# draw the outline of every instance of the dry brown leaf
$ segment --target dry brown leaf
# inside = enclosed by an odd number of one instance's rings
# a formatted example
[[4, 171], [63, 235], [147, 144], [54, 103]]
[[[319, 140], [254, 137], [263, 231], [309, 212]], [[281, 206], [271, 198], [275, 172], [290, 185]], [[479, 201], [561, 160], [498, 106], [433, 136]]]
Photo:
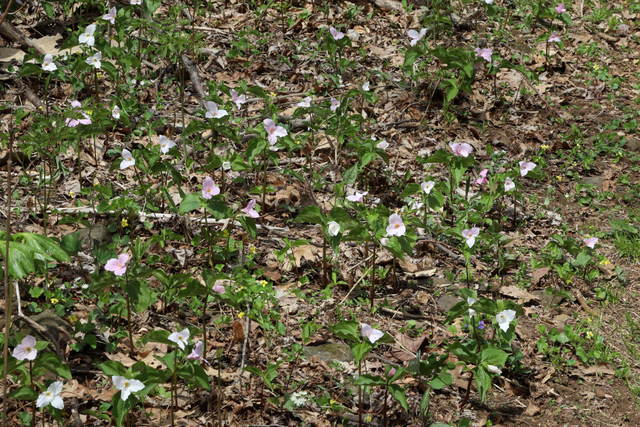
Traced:
[[532, 300], [540, 300], [537, 296], [530, 293], [514, 285], [503, 287], [500, 289], [500, 293], [504, 295], [509, 296], [518, 300], [518, 303], [526, 303]]
[[541, 268], [535, 269], [533, 272], [533, 284], [534, 286], [538, 284], [540, 282], [541, 278], [545, 276], [549, 271], [549, 267], [543, 267]]
[[244, 341], [245, 336], [244, 333], [244, 329], [242, 324], [240, 321], [236, 321], [233, 325], [234, 341], [236, 342], [240, 342]]

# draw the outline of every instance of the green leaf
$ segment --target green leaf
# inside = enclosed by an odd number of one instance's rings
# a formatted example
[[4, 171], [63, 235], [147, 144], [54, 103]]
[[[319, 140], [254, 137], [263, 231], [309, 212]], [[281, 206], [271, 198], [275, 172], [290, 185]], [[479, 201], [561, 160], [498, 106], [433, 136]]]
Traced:
[[181, 378], [185, 379], [188, 383], [196, 387], [200, 387], [208, 390], [212, 389], [209, 383], [209, 377], [201, 366], [197, 363], [187, 363], [177, 370], [177, 375]]
[[71, 255], [76, 256], [81, 249], [82, 245], [82, 241], [79, 231], [69, 234], [63, 236], [61, 240], [61, 248]]
[[308, 206], [301, 211], [296, 217], [293, 221], [298, 222], [318, 224], [325, 226], [326, 224], [326, 219], [318, 206]]
[[402, 406], [405, 411], [408, 411], [408, 407], [406, 397], [406, 390], [402, 387], [396, 384], [391, 384], [388, 386], [389, 392], [394, 399]]
[[144, 345], [149, 342], [153, 342], [165, 344], [170, 346], [174, 346], [175, 342], [169, 340], [168, 338], [170, 334], [170, 332], [166, 330], [163, 329], [159, 330], [155, 330], [148, 333], [144, 335], [144, 336], [141, 340]]
[[341, 321], [328, 328], [329, 332], [330, 332], [343, 339], [350, 341], [360, 341], [360, 336], [358, 332], [359, 323], [354, 321]]
[[126, 372], [126, 368], [122, 364], [121, 362], [113, 361], [107, 361], [99, 365], [99, 366], [105, 376], [109, 377], [116, 376], [124, 376]]
[[112, 398], [112, 412], [113, 418], [117, 427], [121, 427], [126, 416], [129, 411], [137, 404], [138, 400], [133, 394], [130, 394], [127, 400], [124, 402], [121, 396], [122, 391], [118, 391]]
[[[15, 242], [9, 242], [9, 276], [16, 279], [21, 279], [31, 273], [35, 272], [35, 255], [34, 250], [23, 244]], [[4, 241], [0, 238], [0, 254], [4, 260], [7, 258], [6, 249], [6, 240]]]
[[404, 198], [420, 192], [421, 190], [420, 184], [414, 183], [408, 183], [405, 187], [400, 197], [400, 198]]
[[243, 215], [241, 215], [236, 218], [242, 225], [245, 231], [249, 234], [252, 239], [255, 239], [257, 234], [257, 230], [255, 222], [253, 218]]
[[504, 366], [509, 354], [499, 348], [492, 346], [484, 349], [481, 354], [480, 360], [488, 364], [500, 367]]
[[405, 52], [405, 57], [403, 66], [406, 67], [410, 67], [414, 64], [417, 59], [421, 57], [425, 53], [424, 49], [420, 46], [414, 46], [410, 48]]
[[201, 120], [193, 120], [191, 121], [190, 121], [185, 130], [183, 134], [183, 138], [193, 134], [196, 133], [211, 129], [211, 127], [209, 123]]
[[491, 375], [482, 367], [477, 367], [473, 370], [473, 374], [475, 379], [476, 387], [481, 397], [481, 401], [485, 402], [484, 401], [486, 396], [487, 391], [491, 388]]
[[380, 376], [376, 376], [364, 374], [360, 376], [359, 375], [358, 379], [353, 382], [354, 385], [375, 386], [385, 386], [387, 383], [386, 379]]
[[38, 399], [38, 392], [25, 385], [9, 393], [9, 397], [15, 399], [32, 401]]
[[201, 199], [200, 194], [196, 193], [190, 193], [183, 199], [180, 205], [179, 214], [182, 215], [202, 207]]
[[366, 340], [362, 342], [352, 342], [350, 345], [351, 350], [355, 360], [356, 366], [366, 355], [372, 348], [372, 345]]
[[348, 185], [353, 185], [356, 181], [358, 174], [358, 169], [359, 167], [357, 163], [356, 163], [348, 169], [343, 173], [343, 181]]
[[40, 355], [35, 359], [34, 364], [35, 367], [41, 367], [58, 376], [62, 377], [66, 379], [71, 379], [72, 377], [70, 370], [67, 364], [62, 362], [62, 361], [55, 353], [51, 352], [47, 352]]

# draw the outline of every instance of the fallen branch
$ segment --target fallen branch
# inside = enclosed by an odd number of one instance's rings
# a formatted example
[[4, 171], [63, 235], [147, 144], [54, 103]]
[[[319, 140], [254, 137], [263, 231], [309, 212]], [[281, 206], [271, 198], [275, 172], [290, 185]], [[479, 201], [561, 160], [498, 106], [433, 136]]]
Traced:
[[0, 24], [0, 35], [4, 36], [11, 40], [20, 44], [20, 48], [24, 51], [28, 53], [28, 48], [33, 48], [39, 54], [43, 56], [47, 54], [42, 48], [15, 28], [10, 22], [5, 21]]

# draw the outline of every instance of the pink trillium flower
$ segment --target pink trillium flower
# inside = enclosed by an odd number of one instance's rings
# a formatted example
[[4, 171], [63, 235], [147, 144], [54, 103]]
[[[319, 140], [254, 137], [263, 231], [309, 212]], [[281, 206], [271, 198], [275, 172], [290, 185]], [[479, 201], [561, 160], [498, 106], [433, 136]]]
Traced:
[[488, 169], [485, 169], [480, 172], [480, 178], [477, 179], [474, 183], [477, 185], [482, 185], [488, 183], [488, 181], [486, 177], [488, 172]]
[[120, 164], [120, 169], [124, 169], [129, 167], [130, 166], [135, 165], [135, 160], [132, 155], [132, 153], [128, 150], [123, 148], [122, 152], [122, 156], [123, 158]]
[[311, 105], [312, 98], [308, 96], [302, 100], [302, 101], [297, 104], [298, 107], [303, 108], [309, 108]]
[[496, 60], [493, 63], [494, 67], [499, 67], [500, 65], [500, 61]]
[[376, 148], [380, 149], [385, 150], [389, 147], [389, 143], [385, 140], [381, 140], [383, 141], [378, 142], [376, 146]]
[[221, 294], [225, 293], [225, 288], [224, 286], [219, 284], [215, 284], [212, 289], [216, 293]]
[[597, 243], [599, 239], [595, 237], [584, 238], [583, 240], [588, 247], [593, 249]]
[[485, 59], [487, 62], [491, 63], [491, 57], [493, 53], [493, 50], [489, 48], [479, 49], [481, 48], [476, 48], [475, 51], [477, 55], [477, 57]]
[[406, 228], [400, 215], [394, 212], [389, 218], [389, 225], [386, 230], [387, 232], [387, 236], [397, 236], [399, 237], [404, 235], [406, 231]]
[[384, 248], [388, 243], [389, 239], [386, 237], [384, 237], [380, 239], [380, 243]]
[[508, 176], [505, 180], [504, 188], [507, 192], [512, 190], [515, 188], [515, 184], [511, 178], [509, 177]]
[[566, 12], [566, 10], [564, 2], [562, 3], [561, 3], [557, 6], [555, 8], [556, 13], [560, 14]]
[[523, 177], [527, 175], [529, 171], [533, 170], [536, 166], [536, 164], [531, 162], [521, 161], [519, 163], [521, 176], [523, 176]]
[[42, 67], [43, 71], [55, 71], [57, 68], [56, 64], [53, 62], [53, 58], [51, 54], [46, 54], [43, 60]]
[[115, 24], [115, 20], [117, 13], [116, 8], [114, 7], [112, 7], [109, 12], [102, 17], [103, 20], [105, 20], [109, 21], [112, 25]]
[[396, 369], [393, 367], [389, 370], [388, 375], [389, 377], [393, 377], [396, 373]]
[[428, 29], [424, 28], [419, 31], [413, 30], [408, 30], [407, 35], [412, 39], [410, 43], [411, 46], [415, 46], [424, 36], [426, 34], [427, 30]]
[[561, 39], [557, 36], [557, 32], [554, 30], [551, 34], [548, 39], [549, 42], [557, 42], [557, 43], [561, 42]]
[[238, 96], [237, 90], [233, 89], [229, 92], [231, 92], [231, 101], [235, 103], [237, 108], [240, 109], [242, 104], [246, 103], [247, 101], [244, 95], [240, 96]]
[[331, 35], [333, 36], [335, 40], [339, 40], [343, 38], [345, 34], [337, 30], [333, 27], [331, 27], [330, 30]]
[[214, 181], [211, 177], [206, 177], [203, 183], [202, 196], [202, 197], [206, 199], [210, 199], [214, 196], [220, 194], [220, 188], [216, 185]]
[[207, 110], [206, 114], [205, 115], [206, 118], [216, 118], [218, 119], [228, 115], [228, 113], [226, 110], [218, 108], [217, 104], [211, 101], [207, 101], [206, 105], [205, 106]]
[[205, 363], [210, 364], [202, 355], [203, 351], [203, 343], [199, 340], [195, 345], [194, 349], [192, 351], [187, 357], [188, 359], [204, 361]]
[[466, 242], [469, 248], [473, 247], [475, 243], [475, 239], [479, 234], [480, 230], [477, 226], [472, 228], [463, 230], [461, 234], [466, 240]]
[[384, 334], [381, 330], [374, 329], [369, 325], [365, 323], [364, 323], [360, 326], [362, 327], [361, 331], [362, 335], [368, 339], [372, 344], [384, 336]]
[[30, 335], [26, 335], [22, 340], [20, 344], [16, 346], [13, 352], [13, 357], [20, 361], [27, 360], [34, 361], [37, 355], [36, 344], [36, 339]]
[[257, 218], [261, 215], [255, 210], [256, 202], [254, 199], [251, 199], [246, 207], [242, 209], [242, 213], [243, 212], [247, 215], [252, 218]]
[[[72, 127], [76, 127], [80, 124], [87, 125], [91, 124], [92, 122], [89, 116], [85, 112], [80, 111], [84, 118], [78, 119], [67, 118], [65, 122], [67, 126]], [[81, 103], [77, 100], [71, 101], [71, 106], [74, 107], [74, 111], [82, 107]]]
[[473, 148], [470, 144], [464, 143], [451, 143], [450, 146], [453, 151], [453, 154], [460, 157], [465, 157], [465, 158], [469, 156], [473, 150]]
[[113, 272], [116, 276], [121, 276], [125, 274], [127, 268], [126, 264], [129, 258], [129, 256], [123, 253], [118, 256], [118, 258], [111, 259], [107, 262], [105, 266], [105, 270]]
[[331, 105], [330, 110], [332, 111], [336, 111], [340, 105], [340, 101], [333, 97], [331, 97], [330, 102], [331, 100]]
[[347, 196], [346, 199], [353, 202], [357, 202], [364, 203], [364, 196], [365, 196], [369, 193], [365, 191], [365, 192], [362, 193], [356, 191], [355, 195]]
[[268, 136], [268, 140], [271, 145], [275, 145], [278, 137], [283, 137], [288, 135], [287, 130], [283, 127], [278, 125], [271, 119], [265, 119], [263, 122], [265, 130], [267, 131]]

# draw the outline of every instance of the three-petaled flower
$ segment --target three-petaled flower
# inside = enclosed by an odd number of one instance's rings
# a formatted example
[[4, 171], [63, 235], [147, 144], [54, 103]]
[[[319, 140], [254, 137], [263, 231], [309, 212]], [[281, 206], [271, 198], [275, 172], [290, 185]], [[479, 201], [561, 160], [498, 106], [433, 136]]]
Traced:
[[482, 185], [488, 183], [488, 181], [486, 177], [488, 172], [488, 169], [485, 169], [480, 172], [480, 178], [477, 179], [474, 183], [477, 185]]
[[50, 404], [55, 408], [60, 410], [64, 408], [64, 403], [62, 399], [59, 395], [62, 391], [63, 387], [63, 381], [57, 381], [52, 383], [51, 383], [45, 392], [39, 395], [36, 402], [36, 408], [42, 408], [47, 406]]
[[330, 221], [327, 225], [327, 232], [330, 236], [334, 237], [338, 235], [340, 231], [340, 225], [335, 221]]
[[228, 115], [227, 111], [223, 109], [219, 109], [216, 103], [208, 100], [205, 106], [207, 110], [206, 114], [205, 115], [206, 118], [216, 118], [218, 119]]
[[536, 164], [531, 162], [521, 161], [519, 162], [520, 172], [521, 176], [526, 176], [529, 171], [533, 170], [536, 166]]
[[343, 38], [345, 34], [337, 30], [333, 27], [331, 27], [330, 30], [331, 35], [332, 35], [335, 40], [339, 40]]
[[36, 340], [32, 335], [26, 335], [22, 340], [20, 344], [16, 346], [13, 352], [13, 357], [20, 361], [27, 360], [33, 361], [37, 357]]
[[204, 361], [205, 363], [210, 364], [202, 355], [203, 351], [203, 343], [199, 340], [195, 345], [194, 349], [192, 351], [187, 357], [188, 359]]
[[412, 39], [410, 43], [411, 46], [415, 46], [424, 36], [427, 30], [428, 29], [424, 28], [419, 31], [413, 30], [408, 30], [407, 35]]
[[263, 122], [265, 130], [267, 131], [267, 138], [271, 146], [275, 145], [277, 141], [278, 137], [283, 137], [288, 135], [287, 130], [283, 127], [278, 125], [271, 119], [265, 119]]
[[132, 153], [128, 150], [123, 148], [122, 152], [122, 156], [123, 158], [120, 164], [120, 169], [124, 169], [129, 167], [130, 166], [135, 165], [135, 159], [133, 158]]
[[120, 118], [120, 110], [118, 106], [116, 105], [115, 105], [112, 110], [111, 113], [112, 113], [112, 117], [117, 120], [118, 119]]
[[127, 268], [126, 264], [129, 258], [129, 256], [123, 253], [118, 256], [119, 257], [108, 260], [105, 266], [105, 270], [113, 272], [116, 276], [121, 276], [125, 274]]
[[332, 96], [330, 100], [331, 104], [330, 110], [332, 111], [336, 111], [340, 105], [340, 101], [333, 97]]
[[473, 150], [473, 148], [470, 144], [466, 143], [451, 143], [450, 146], [453, 151], [453, 154], [460, 157], [465, 157], [465, 158], [469, 156]]
[[90, 24], [92, 25], [87, 26], [83, 33], [80, 35], [78, 39], [79, 43], [83, 44], [87, 44], [89, 46], [94, 46], [95, 39], [94, 37], [94, 33], [96, 29], [96, 25], [94, 24]]
[[370, 89], [370, 83], [371, 82], [367, 81], [362, 85], [362, 90], [366, 92], [368, 92]]
[[43, 60], [42, 67], [43, 71], [55, 71], [57, 68], [56, 64], [53, 62], [53, 58], [51, 54], [46, 54]]
[[400, 215], [394, 212], [389, 218], [389, 225], [386, 229], [387, 233], [387, 236], [397, 236], [399, 237], [404, 235], [406, 231], [406, 228]]
[[431, 190], [434, 188], [435, 184], [435, 182], [433, 181], [428, 181], [426, 182], [422, 182], [421, 184], [421, 188], [426, 194], [430, 194]]
[[355, 195], [347, 196], [346, 199], [353, 202], [357, 202], [364, 203], [364, 196], [365, 196], [369, 193], [365, 191], [365, 192], [362, 193], [356, 191]]
[[311, 105], [312, 98], [308, 96], [301, 101], [297, 104], [298, 107], [303, 108], [309, 108]]
[[237, 108], [240, 109], [242, 105], [243, 104], [247, 102], [246, 97], [245, 99], [244, 95], [238, 96], [237, 90], [233, 89], [230, 91], [231, 95], [231, 101], [235, 103]]
[[560, 14], [566, 12], [564, 1], [557, 6], [555, 8], [556, 13]]
[[475, 51], [477, 55], [477, 57], [485, 59], [487, 62], [491, 63], [491, 57], [493, 53], [493, 49], [487, 48], [482, 49], [480, 48], [476, 48]]
[[167, 154], [168, 152], [171, 148], [176, 146], [176, 143], [172, 140], [168, 139], [166, 136], [162, 135], [159, 138], [159, 142], [162, 154]]
[[364, 322], [361, 326], [361, 331], [362, 335], [368, 339], [372, 344], [384, 336], [384, 334], [381, 330], [374, 329], [369, 325], [365, 323]]
[[504, 187], [505, 191], [510, 191], [514, 189], [515, 188], [515, 184], [511, 178], [509, 177], [508, 176], [505, 180], [505, 182]]
[[242, 209], [242, 213], [243, 212], [247, 215], [252, 218], [257, 218], [261, 215], [255, 210], [256, 203], [255, 199], [251, 199], [248, 203], [246, 207]]
[[188, 328], [186, 328], [179, 332], [177, 332], [177, 331], [170, 334], [168, 338], [171, 341], [177, 344], [180, 349], [183, 350], [185, 349], [185, 345], [190, 335], [190, 332]]
[[100, 69], [101, 67], [102, 52], [98, 51], [92, 56], [86, 59], [85, 61], [88, 65], [92, 65], [95, 69]]
[[203, 183], [202, 196], [202, 197], [206, 199], [210, 199], [214, 196], [220, 194], [220, 189], [215, 183], [211, 177], [206, 177]]
[[500, 328], [503, 332], [507, 332], [509, 328], [511, 321], [513, 321], [517, 313], [513, 310], [504, 310], [496, 315], [496, 319], [498, 323]]
[[583, 239], [584, 242], [589, 248], [594, 249], [598, 241], [598, 238], [594, 237], [590, 237]]
[[473, 228], [469, 229], [462, 230], [462, 236], [464, 237], [469, 248], [473, 247], [475, 243], [475, 238], [479, 235], [480, 229], [477, 227], [471, 227]]
[[109, 13], [105, 14], [102, 18], [104, 20], [105, 20], [109, 21], [112, 25], [115, 24], [115, 20], [117, 13], [115, 6], [110, 9]]
[[561, 40], [557, 34], [557, 31], [554, 30], [551, 34], [548, 39], [549, 42], [557, 42], [557, 43], [561, 42]]
[[145, 386], [141, 381], [133, 379], [128, 379], [123, 376], [113, 376], [112, 380], [116, 388], [121, 391], [121, 397], [123, 401], [126, 401], [132, 392], [136, 392], [142, 390]]

